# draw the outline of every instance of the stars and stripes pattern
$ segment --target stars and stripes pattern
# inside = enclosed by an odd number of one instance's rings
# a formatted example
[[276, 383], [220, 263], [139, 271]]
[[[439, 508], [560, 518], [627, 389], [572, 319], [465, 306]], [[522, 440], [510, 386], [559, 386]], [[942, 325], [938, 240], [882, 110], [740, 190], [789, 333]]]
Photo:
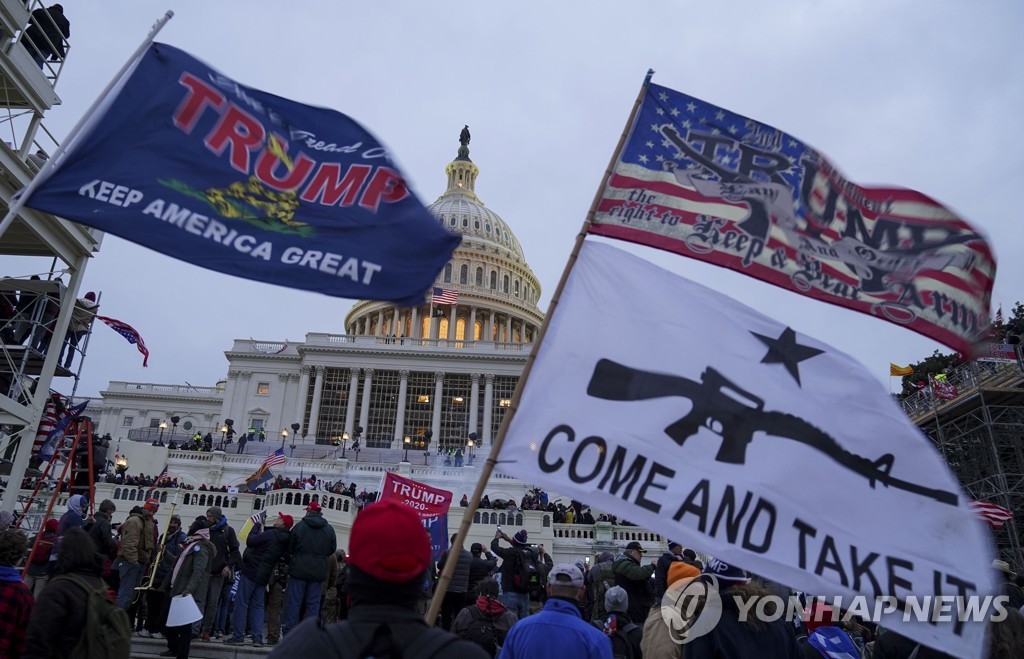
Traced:
[[1002, 528], [1006, 521], [1014, 517], [1013, 511], [993, 503], [985, 501], [975, 500], [971, 499], [968, 503], [969, 507], [973, 513], [983, 520], [993, 528], [997, 529]]
[[457, 303], [459, 294], [457, 290], [435, 287], [434, 286], [432, 294], [432, 304], [444, 304], [453, 305]]
[[[824, 155], [783, 131], [659, 85], [649, 83], [630, 133], [601, 196], [589, 232], [675, 252], [734, 270], [807, 296], [867, 313], [904, 326], [967, 353], [989, 323], [995, 264], [991, 249], [979, 233], [950, 210], [920, 192], [894, 187], [866, 188], [847, 180]], [[957, 310], [956, 314], [907, 301], [892, 294], [894, 283], [940, 300]], [[914, 236], [927, 234], [927, 227], [946, 237], [939, 241]]]
[[39, 452], [39, 457], [43, 460], [50, 460], [53, 456], [57, 448], [66, 435], [68, 427], [72, 421], [83, 414], [88, 404], [88, 400], [66, 410], [63, 417], [56, 422], [41, 446]]
[[266, 456], [261, 463], [261, 466], [271, 467], [283, 464], [285, 463], [287, 459], [284, 453], [284, 448], [279, 448], [274, 452]]
[[104, 323], [124, 338], [130, 343], [135, 345], [144, 358], [143, 365], [144, 367], [148, 366], [148, 362], [149, 352], [144, 341], [138, 331], [131, 326], [119, 320], [103, 316], [96, 316], [96, 318]]

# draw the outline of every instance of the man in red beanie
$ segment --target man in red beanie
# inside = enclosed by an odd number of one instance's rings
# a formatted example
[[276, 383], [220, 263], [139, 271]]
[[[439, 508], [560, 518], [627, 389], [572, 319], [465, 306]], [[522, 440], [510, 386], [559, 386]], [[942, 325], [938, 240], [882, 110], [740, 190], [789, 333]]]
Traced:
[[442, 630], [429, 627], [415, 609], [432, 557], [430, 540], [418, 516], [408, 507], [395, 501], [382, 501], [368, 506], [357, 516], [352, 528], [348, 555], [350, 612], [347, 620], [324, 627], [317, 618], [305, 620], [276, 647], [270, 657], [317, 657], [366, 656], [407, 656], [428, 657], [447, 659], [485, 659], [488, 655], [482, 648]]

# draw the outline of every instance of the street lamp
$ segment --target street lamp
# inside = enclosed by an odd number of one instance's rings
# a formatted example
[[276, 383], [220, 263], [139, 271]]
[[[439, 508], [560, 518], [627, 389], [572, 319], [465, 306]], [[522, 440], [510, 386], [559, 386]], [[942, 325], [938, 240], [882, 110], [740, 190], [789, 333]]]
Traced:
[[473, 457], [474, 453], [473, 451], [474, 443], [474, 439], [469, 439], [467, 443], [468, 451], [468, 464], [472, 465], [473, 461]]
[[350, 437], [349, 433], [346, 431], [342, 433], [341, 438], [342, 454], [342, 458], [346, 457], [347, 442]]
[[164, 446], [163, 439], [163, 434], [167, 427], [167, 421], [163, 421], [159, 424], [160, 432], [157, 446]]
[[404, 443], [405, 453], [404, 461], [409, 462], [408, 453], [411, 442], [411, 437], [405, 435], [404, 439]]
[[172, 425], [172, 431], [170, 437], [170, 442], [173, 443], [177, 424], [180, 420], [180, 416], [172, 416], [170, 418]]
[[222, 425], [221, 428], [222, 438], [219, 449], [220, 451], [224, 451], [224, 447], [226, 436], [228, 429], [227, 425]]
[[281, 444], [281, 448], [283, 451], [288, 434], [288, 433], [287, 429], [282, 429], [281, 432], [281, 438], [282, 436]]

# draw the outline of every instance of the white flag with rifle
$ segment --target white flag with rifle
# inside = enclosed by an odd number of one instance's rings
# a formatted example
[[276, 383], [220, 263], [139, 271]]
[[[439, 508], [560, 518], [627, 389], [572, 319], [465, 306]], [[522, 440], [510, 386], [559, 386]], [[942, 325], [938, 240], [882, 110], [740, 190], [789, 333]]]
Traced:
[[[588, 240], [584, 244], [548, 325], [498, 456], [497, 470], [589, 504], [746, 569], [809, 593], [833, 596], [895, 597], [896, 607], [906, 607], [909, 596], [987, 596], [993, 591], [992, 544], [937, 451], [894, 403], [882, 385], [853, 358], [726, 297], [615, 248]], [[958, 621], [955, 603], [951, 614], [934, 623], [906, 623], [901, 609], [882, 616], [881, 623], [915, 639], [961, 657], [981, 657], [984, 624]]]

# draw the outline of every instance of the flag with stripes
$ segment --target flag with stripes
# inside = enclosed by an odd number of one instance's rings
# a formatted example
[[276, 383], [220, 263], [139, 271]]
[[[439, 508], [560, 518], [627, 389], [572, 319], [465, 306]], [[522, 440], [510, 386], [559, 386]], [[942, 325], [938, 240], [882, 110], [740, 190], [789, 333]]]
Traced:
[[985, 501], [973, 500], [969, 500], [969, 506], [973, 513], [975, 514], [987, 523], [993, 528], [997, 529], [1002, 528], [1006, 521], [1014, 517], [1013, 511], [993, 503]]
[[256, 490], [261, 485], [274, 478], [274, 475], [271, 471], [269, 466], [264, 462], [252, 475], [245, 479], [246, 488], [250, 491]]
[[87, 400], [80, 404], [66, 410], [63, 416], [56, 422], [39, 449], [39, 456], [41, 460], [47, 461], [51, 459], [55, 453], [56, 447], [64, 437], [71, 422], [83, 413], [87, 406], [89, 401]]
[[39, 455], [42, 447], [46, 441], [58, 420], [57, 403], [60, 399], [59, 394], [53, 394], [45, 403], [43, 412], [33, 444], [32, 455]]
[[988, 332], [991, 294], [996, 268], [993, 252], [982, 234], [950, 210], [918, 191], [894, 187], [867, 188], [850, 181], [821, 153], [780, 130], [659, 85], [648, 84], [627, 141], [602, 192], [589, 232], [656, 247], [732, 269], [813, 298], [854, 309], [912, 329], [966, 354]]
[[432, 294], [432, 304], [444, 304], [453, 305], [457, 303], [458, 297], [458, 291], [451, 289], [449, 289], [434, 287]]
[[129, 325], [119, 320], [103, 316], [96, 316], [96, 318], [104, 323], [124, 338], [130, 343], [135, 344], [138, 350], [144, 356], [143, 367], [148, 366], [148, 360], [149, 352], [139, 332]]
[[285, 463], [287, 459], [284, 453], [284, 448], [279, 448], [274, 452], [266, 456], [261, 463], [262, 466], [272, 467]]
[[890, 376], [902, 376], [911, 375], [914, 373], [914, 369], [910, 366], [900, 366], [890, 362]]

